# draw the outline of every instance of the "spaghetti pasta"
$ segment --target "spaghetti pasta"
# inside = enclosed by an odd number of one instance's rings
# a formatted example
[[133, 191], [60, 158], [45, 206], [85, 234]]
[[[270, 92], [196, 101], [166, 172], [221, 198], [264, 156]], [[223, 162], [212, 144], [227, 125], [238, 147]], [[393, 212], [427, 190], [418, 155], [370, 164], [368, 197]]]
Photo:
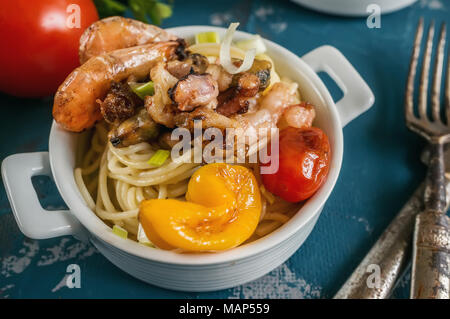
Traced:
[[[74, 172], [75, 180], [81, 193], [89, 208], [95, 212], [100, 218], [111, 225], [117, 225], [126, 229], [133, 239], [136, 239], [139, 225], [138, 217], [139, 205], [143, 200], [158, 198], [162, 199], [169, 198], [184, 199], [190, 177], [201, 164], [192, 163], [185, 158], [175, 162], [169, 159], [161, 167], [155, 167], [147, 163], [156, 150], [150, 143], [144, 142], [119, 149], [112, 146], [107, 140], [108, 128], [106, 122], [97, 124], [88, 149], [79, 149], [78, 151], [84, 153], [78, 166]], [[262, 207], [260, 223], [255, 232], [257, 236], [262, 237], [274, 230], [289, 220], [289, 213], [296, 210], [297, 205], [286, 202], [276, 196], [270, 203], [267, 199], [267, 191], [262, 186]], [[247, 164], [246, 166], [253, 171], [259, 184], [262, 185], [257, 164]], [[194, 154], [188, 153], [183, 155], [190, 157]]]

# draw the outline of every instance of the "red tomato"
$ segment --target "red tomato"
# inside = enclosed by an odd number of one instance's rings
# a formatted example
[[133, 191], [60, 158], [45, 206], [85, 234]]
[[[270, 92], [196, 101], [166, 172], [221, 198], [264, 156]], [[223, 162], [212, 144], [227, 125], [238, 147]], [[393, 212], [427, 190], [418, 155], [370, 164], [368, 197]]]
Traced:
[[289, 202], [298, 202], [306, 199], [312, 196], [324, 182], [328, 173], [331, 152], [328, 138], [322, 130], [314, 127], [308, 128], [300, 128], [288, 127], [280, 132], [279, 141], [279, 154], [274, 154], [274, 158], [278, 158], [279, 162], [279, 168], [277, 172], [273, 174], [262, 174], [262, 180], [264, 185], [267, 190]]
[[0, 91], [10, 94], [23, 97], [40, 97], [53, 94], [69, 73], [79, 65], [78, 52], [80, 36], [87, 27], [99, 18], [92, 0], [41, 0], [37, 1], [23, 0], [0, 0], [0, 38], [3, 44], [0, 53]]

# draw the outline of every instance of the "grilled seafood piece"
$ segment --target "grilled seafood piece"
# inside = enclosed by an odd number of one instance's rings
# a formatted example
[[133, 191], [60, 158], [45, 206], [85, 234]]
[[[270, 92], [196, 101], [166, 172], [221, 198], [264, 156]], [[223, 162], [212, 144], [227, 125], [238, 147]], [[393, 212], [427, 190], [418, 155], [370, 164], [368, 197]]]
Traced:
[[142, 108], [137, 114], [131, 117], [124, 121], [110, 132], [108, 135], [110, 141], [113, 146], [118, 147], [124, 147], [153, 139], [154, 139], [158, 136], [160, 128], [158, 124], [153, 121], [145, 108]]
[[189, 74], [178, 81], [168, 92], [171, 99], [180, 111], [191, 111], [195, 108], [201, 106], [206, 106], [209, 108], [214, 109], [217, 104], [217, 97], [219, 92], [217, 83], [210, 74], [197, 74]]
[[151, 70], [150, 74], [151, 78], [154, 83], [155, 94], [152, 96], [147, 96], [145, 99], [145, 106], [148, 112], [154, 121], [167, 127], [172, 128], [175, 126], [173, 116], [176, 111], [176, 107], [172, 105], [172, 101], [169, 96], [168, 92], [179, 80], [168, 72], [165, 67], [165, 63], [160, 62]]
[[[255, 59], [251, 68], [247, 71], [243, 73], [239, 73], [234, 75], [232, 81], [231, 86], [237, 86], [240, 78], [243, 75], [249, 73], [256, 75], [260, 81], [260, 85], [259, 89], [262, 90], [266, 89], [270, 83], [271, 70], [272, 66], [271, 61]], [[242, 62], [242, 60], [235, 59], [234, 64], [239, 67]]]
[[178, 79], [180, 79], [186, 76], [192, 72], [192, 63], [186, 59], [182, 61], [178, 60], [174, 60], [167, 63], [167, 70], [170, 74]]
[[138, 107], [143, 105], [143, 101], [134, 93], [128, 85], [120, 82], [112, 82], [110, 90], [103, 101], [97, 100], [100, 105], [101, 112], [105, 120], [106, 121], [111, 124], [118, 124], [134, 115]]
[[79, 55], [81, 65], [92, 57], [100, 55], [114, 50], [158, 42], [163, 41], [175, 41], [177, 37], [156, 26], [143, 23], [139, 21], [118, 16], [113, 16], [97, 21], [85, 30], [80, 39]]
[[158, 137], [158, 144], [164, 149], [171, 150], [177, 143], [181, 141], [181, 139], [179, 138], [172, 139], [172, 131], [166, 131], [161, 133], [160, 133]]
[[[194, 129], [194, 121], [202, 121], [202, 128], [214, 127], [224, 130], [227, 128], [242, 128], [245, 130], [257, 130], [260, 128], [272, 128], [276, 126], [286, 108], [291, 105], [298, 103], [297, 96], [297, 84], [293, 83], [279, 82], [274, 84], [264, 96], [259, 99], [259, 108], [251, 112], [244, 114], [234, 114], [226, 116], [206, 106], [200, 106], [189, 112], [184, 112], [179, 110], [169, 101], [164, 102], [164, 99], [170, 99], [167, 93], [168, 87], [170, 88], [170, 83], [178, 83], [177, 79], [168, 72], [162, 63], [152, 69], [151, 76], [155, 83], [155, 88], [160, 87], [155, 90], [155, 95], [146, 97], [145, 105], [153, 120], [170, 128], [176, 127], [182, 127], [190, 129]], [[157, 80], [155, 76], [159, 77]]]
[[256, 133], [256, 137], [259, 138], [262, 133], [259, 129], [267, 129], [276, 128], [278, 122], [286, 109], [290, 106], [298, 102], [297, 97], [297, 90], [298, 86], [296, 83], [276, 82], [269, 90], [266, 95], [261, 98], [259, 109], [254, 112], [241, 115], [236, 115], [231, 118], [234, 119], [240, 123], [239, 127], [243, 127], [249, 137], [253, 132]]
[[208, 67], [209, 67], [209, 63], [206, 57], [200, 54], [194, 53], [187, 53], [187, 56], [182, 58], [181, 60], [174, 60], [167, 63], [167, 70], [174, 76], [180, 79], [186, 76], [191, 73], [202, 74], [206, 72]]
[[137, 78], [145, 78], [153, 67], [160, 61], [165, 61], [174, 58], [177, 54], [177, 50], [180, 45], [178, 41], [171, 41], [167, 42], [160, 42], [117, 50], [94, 57], [73, 71], [59, 87], [54, 99], [53, 114], [54, 118], [64, 129], [75, 132], [79, 132], [91, 127], [102, 117], [100, 106], [96, 101], [98, 99], [103, 99], [109, 90], [113, 81], [119, 82], [133, 75]]
[[253, 97], [257, 94], [259, 90], [260, 84], [259, 78], [255, 75], [251, 73], [245, 73], [240, 76], [238, 82], [238, 86], [229, 88], [229, 89], [219, 95], [218, 100], [218, 105], [215, 111], [226, 116], [230, 116], [236, 114], [242, 114], [247, 112], [249, 108], [249, 98]]
[[289, 106], [284, 112], [282, 117], [278, 125], [280, 128], [284, 128], [288, 126], [299, 128], [304, 128], [311, 127], [315, 117], [316, 113], [313, 105], [307, 102], [301, 102], [301, 103], [294, 105]]
[[173, 117], [174, 123], [177, 127], [181, 127], [186, 128], [190, 130], [194, 129], [194, 121], [202, 121], [202, 128], [206, 128], [213, 127], [217, 128], [221, 130], [225, 130], [228, 128], [238, 128], [240, 124], [235, 120], [220, 114], [213, 110], [207, 107], [203, 106], [195, 109], [191, 112], [180, 112], [176, 113]]

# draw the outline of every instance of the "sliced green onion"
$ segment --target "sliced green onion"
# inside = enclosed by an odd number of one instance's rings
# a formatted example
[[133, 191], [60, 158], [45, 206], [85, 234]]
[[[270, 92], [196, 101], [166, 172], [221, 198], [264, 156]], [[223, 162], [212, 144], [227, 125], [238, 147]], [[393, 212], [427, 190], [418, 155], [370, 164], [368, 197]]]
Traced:
[[252, 49], [256, 49], [256, 54], [260, 54], [266, 52], [266, 47], [260, 35], [255, 35], [251, 38], [246, 40], [237, 41], [236, 44], [237, 47], [245, 51]]
[[112, 229], [114, 234], [122, 238], [127, 239], [128, 235], [128, 234], [127, 230], [126, 230], [121, 227], [117, 225], [114, 225]]
[[218, 33], [216, 32], [210, 31], [212, 32], [205, 32], [199, 33], [195, 35], [195, 42], [196, 44], [205, 43], [218, 43], [220, 42], [220, 38]]
[[130, 84], [130, 86], [133, 91], [137, 95], [142, 99], [145, 99], [145, 96], [149, 96], [154, 94], [154, 85], [153, 81], [149, 81], [149, 82], [142, 84], [137, 83], [135, 84]]
[[154, 247], [153, 243], [150, 241], [146, 235], [141, 223], [139, 223], [138, 227], [138, 231], [137, 238], [138, 242], [142, 244], [150, 247]]
[[170, 151], [161, 149], [158, 149], [155, 154], [149, 159], [148, 163], [155, 166], [159, 166], [163, 165], [165, 161], [166, 161], [170, 154]]

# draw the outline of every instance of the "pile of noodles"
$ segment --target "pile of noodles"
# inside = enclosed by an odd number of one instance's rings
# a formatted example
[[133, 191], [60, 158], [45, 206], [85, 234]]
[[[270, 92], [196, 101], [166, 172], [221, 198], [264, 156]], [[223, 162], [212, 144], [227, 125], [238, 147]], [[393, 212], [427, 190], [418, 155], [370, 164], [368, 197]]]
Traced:
[[[153, 166], [147, 162], [160, 147], [146, 142], [120, 148], [113, 147], [107, 138], [109, 127], [107, 123], [103, 122], [96, 125], [89, 145], [84, 148], [81, 142], [78, 151], [80, 155], [74, 174], [76, 182], [80, 191], [88, 206], [103, 220], [110, 226], [117, 225], [127, 230], [131, 239], [137, 240], [139, 224], [138, 218], [139, 204], [146, 199], [161, 199], [172, 198], [185, 200], [185, 195], [190, 177], [201, 164], [195, 163], [191, 160], [194, 156], [193, 152], [188, 152], [175, 162], [169, 157], [163, 165], [158, 167]], [[267, 192], [261, 182], [258, 164], [241, 164], [252, 170], [259, 184], [261, 192], [262, 208], [260, 221], [254, 234], [249, 241], [259, 238], [271, 232], [288, 221], [293, 214], [298, 210], [298, 205], [287, 202]], [[218, 56], [220, 47], [216, 44], [201, 44], [189, 47], [192, 52], [199, 53], [212, 59]], [[244, 53], [240, 49], [232, 48], [231, 53], [233, 57], [242, 58]], [[271, 84], [281, 81], [273, 68], [271, 74]], [[266, 54], [256, 58], [270, 59]]]

